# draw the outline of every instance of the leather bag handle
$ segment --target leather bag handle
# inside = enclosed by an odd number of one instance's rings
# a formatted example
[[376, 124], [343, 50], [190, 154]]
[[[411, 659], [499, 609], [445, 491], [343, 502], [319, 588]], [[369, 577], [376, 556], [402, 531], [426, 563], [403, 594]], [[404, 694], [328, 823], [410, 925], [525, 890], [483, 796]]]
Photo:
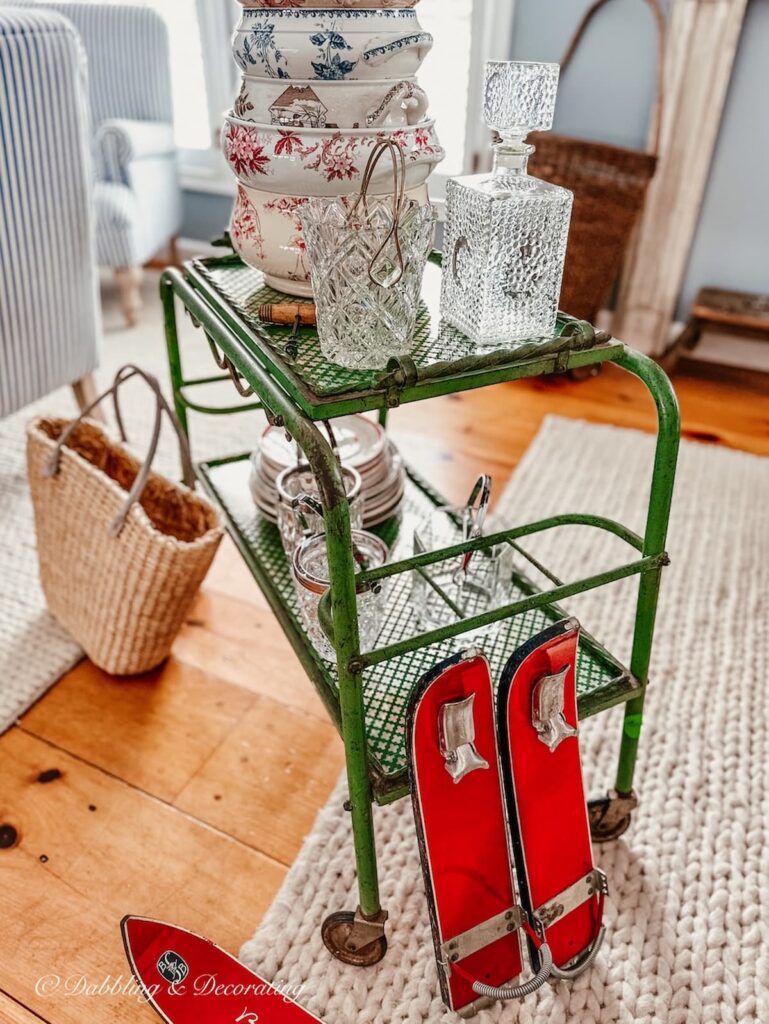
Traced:
[[157, 378], [136, 366], [128, 364], [117, 371], [112, 386], [93, 401], [70, 422], [57, 440], [54, 450], [43, 468], [43, 477], [54, 477], [59, 471], [62, 450], [78, 425], [106, 398], [112, 397], [121, 440], [125, 442], [127, 438], [118, 398], [119, 388], [129, 380], [137, 376], [146, 382], [155, 395], [155, 419], [149, 449], [122, 508], [109, 527], [109, 534], [115, 538], [122, 532], [131, 509], [140, 499], [149, 478], [159, 443], [163, 412], [167, 415], [178, 438], [183, 470], [184, 483], [191, 489], [195, 486], [195, 473], [188, 442], [176, 416], [163, 395]]
[[[665, 56], [666, 28], [665, 17], [659, 0], [643, 0], [650, 7], [655, 23], [657, 42], [657, 71], [654, 103], [652, 109], [652, 122], [654, 129], [652, 144], [652, 154], [659, 155], [661, 137], [662, 113], [664, 106], [665, 88], [664, 60]], [[568, 68], [579, 46], [586, 31], [594, 17], [610, 0], [594, 0], [586, 10], [571, 39], [560, 63], [562, 72]]]

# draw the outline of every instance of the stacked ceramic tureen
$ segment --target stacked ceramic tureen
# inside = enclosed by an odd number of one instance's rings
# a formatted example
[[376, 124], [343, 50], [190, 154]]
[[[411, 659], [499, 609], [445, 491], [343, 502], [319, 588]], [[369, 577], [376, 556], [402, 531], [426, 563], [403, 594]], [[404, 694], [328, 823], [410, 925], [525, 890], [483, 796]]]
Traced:
[[[427, 99], [415, 76], [432, 44], [432, 36], [421, 30], [414, 7], [419, 0], [327, 0], [321, 9], [310, 0], [262, 0], [259, 6], [246, 5], [232, 44], [235, 59], [243, 73], [242, 87], [231, 114], [226, 117], [223, 146], [226, 157], [240, 184], [231, 225], [232, 244], [247, 263], [264, 271], [269, 285], [293, 295], [310, 296], [311, 285], [297, 209], [311, 196], [339, 196], [359, 192], [369, 155], [380, 138], [392, 138], [403, 148], [407, 170], [406, 185], [412, 198], [427, 202], [426, 180], [443, 155], [432, 120], [427, 117]], [[378, 164], [368, 194], [385, 195], [392, 192], [392, 162], [382, 159]]]

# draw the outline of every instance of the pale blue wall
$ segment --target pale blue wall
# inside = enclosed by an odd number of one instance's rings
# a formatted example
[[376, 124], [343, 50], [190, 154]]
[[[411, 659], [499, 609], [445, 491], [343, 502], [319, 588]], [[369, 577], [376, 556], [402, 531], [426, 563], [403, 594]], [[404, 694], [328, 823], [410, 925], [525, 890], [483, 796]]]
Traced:
[[[769, 291], [769, 118], [765, 112], [769, 94], [769, 0], [749, 0], [748, 11], [700, 220], [678, 308], [678, 317], [684, 317], [698, 288], [707, 284], [762, 292]], [[557, 131], [633, 147], [644, 146], [653, 89], [654, 32], [650, 11], [641, 0], [612, 0], [595, 18], [571, 67], [564, 73], [556, 114]], [[588, 0], [517, 0], [512, 51], [515, 59], [559, 60]]]
[[183, 212], [184, 222], [181, 234], [186, 238], [204, 241], [210, 241], [221, 236], [228, 228], [230, 215], [233, 203], [231, 198], [214, 194], [186, 191], [183, 198]]
[[[650, 9], [640, 0], [612, 0], [594, 18], [571, 65], [563, 74], [556, 110], [555, 131], [631, 147], [644, 147], [656, 72], [655, 29]], [[589, 3], [583, 0], [517, 0], [512, 51], [514, 60], [560, 61], [579, 19]]]

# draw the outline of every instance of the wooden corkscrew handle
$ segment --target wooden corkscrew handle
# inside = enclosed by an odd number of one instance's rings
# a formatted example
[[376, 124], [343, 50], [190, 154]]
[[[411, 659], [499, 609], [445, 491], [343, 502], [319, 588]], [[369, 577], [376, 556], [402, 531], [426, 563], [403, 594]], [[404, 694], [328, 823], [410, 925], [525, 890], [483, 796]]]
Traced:
[[261, 322], [277, 325], [294, 326], [298, 317], [300, 326], [316, 326], [316, 309], [314, 303], [286, 303], [284, 304], [268, 304], [260, 306], [258, 310], [258, 315]]

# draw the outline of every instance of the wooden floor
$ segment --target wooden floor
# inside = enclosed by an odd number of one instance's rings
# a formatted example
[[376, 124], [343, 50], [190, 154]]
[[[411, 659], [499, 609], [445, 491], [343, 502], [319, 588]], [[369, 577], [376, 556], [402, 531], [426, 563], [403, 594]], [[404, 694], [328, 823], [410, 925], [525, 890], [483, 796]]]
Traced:
[[[128, 979], [117, 923], [126, 912], [157, 916], [203, 933], [232, 952], [252, 933], [269, 904], [342, 767], [341, 743], [261, 596], [230, 543], [226, 541], [164, 668], [140, 679], [115, 680], [83, 661], [0, 739], [0, 822], [18, 830], [17, 844], [0, 852], [0, 1022], [71, 1024], [153, 1021], [152, 1011], [126, 996], [69, 994], [67, 987]], [[394, 435], [409, 459], [453, 500], [464, 497], [480, 467], [493, 473], [499, 491], [548, 413], [651, 430], [655, 413], [642, 388], [612, 368], [590, 382], [542, 379], [401, 409], [392, 419]], [[686, 438], [769, 455], [769, 377], [687, 363], [676, 374]]]

